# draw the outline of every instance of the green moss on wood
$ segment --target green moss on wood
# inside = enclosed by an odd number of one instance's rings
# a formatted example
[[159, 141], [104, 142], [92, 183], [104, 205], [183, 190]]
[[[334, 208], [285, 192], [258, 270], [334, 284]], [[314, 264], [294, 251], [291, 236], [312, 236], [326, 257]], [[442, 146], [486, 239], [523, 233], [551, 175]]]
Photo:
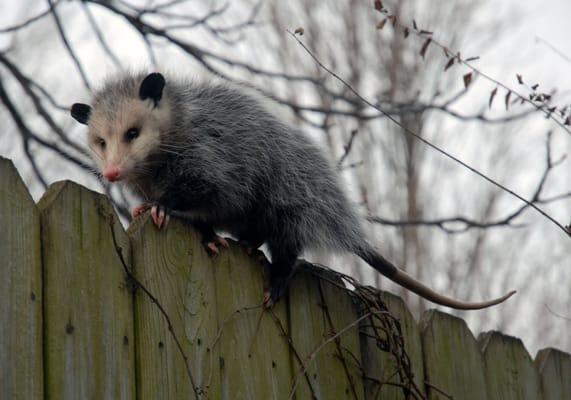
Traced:
[[489, 400], [542, 400], [540, 378], [531, 358], [520, 339], [497, 332], [491, 331], [479, 335], [478, 341], [484, 357], [487, 394]]
[[[220, 398], [219, 349], [211, 345], [218, 330], [213, 262], [204, 251], [192, 228], [174, 219], [165, 231], [158, 231], [147, 215], [135, 220], [128, 231], [132, 244], [133, 263], [136, 277], [157, 299], [169, 317], [173, 327], [173, 331], [182, 347], [198, 392], [205, 398], [215, 399]], [[135, 324], [137, 343], [137, 391], [139, 399], [193, 399], [195, 395], [184, 359], [180, 352], [164, 318], [158, 308], [142, 290], [138, 289], [135, 299]]]
[[129, 262], [129, 245], [128, 240], [116, 217], [108, 200], [103, 196], [70, 182], [58, 182], [50, 187], [39, 203], [42, 228], [42, 251], [43, 259], [45, 386], [47, 398], [62, 399], [96, 398], [101, 399], [130, 399], [135, 397], [132, 294], [127, 283], [125, 272], [114, 247], [111, 233], [112, 225], [119, 245]]
[[[406, 399], [405, 393], [401, 387], [388, 384], [386, 382], [402, 383], [399, 376], [399, 367], [393, 355], [378, 348], [375, 338], [366, 335], [373, 335], [374, 332], [365, 319], [363, 329], [364, 335], [361, 336], [361, 347], [363, 358], [363, 365], [365, 374], [373, 379], [364, 379], [366, 399]], [[424, 372], [422, 362], [422, 348], [419, 328], [412, 315], [401, 298], [387, 292], [382, 292], [382, 298], [391, 313], [399, 320], [404, 340], [404, 348], [409, 358], [413, 376], [413, 380], [420, 391], [424, 394]], [[384, 382], [381, 386], [377, 381]]]
[[429, 310], [422, 315], [421, 322], [421, 331], [425, 373], [425, 378], [430, 384], [427, 388], [428, 399], [448, 399], [438, 389], [457, 399], [476, 400], [486, 400], [486, 392], [483, 359], [474, 337], [463, 320], [436, 310]]
[[[305, 367], [305, 374], [299, 373], [301, 363], [292, 355], [295, 376], [298, 382], [296, 399], [311, 399], [313, 394], [318, 399], [364, 399], [364, 391], [360, 368], [361, 358], [358, 329], [359, 325], [355, 325], [339, 337], [339, 347], [333, 340], [321, 347], [322, 343], [358, 319], [356, 306], [345, 289], [336, 285], [335, 277], [323, 272], [327, 280], [318, 278], [314, 272], [302, 270], [294, 278], [290, 286], [289, 304], [291, 335], [295, 347]], [[332, 321], [327, 317], [328, 312]]]
[[33, 201], [12, 162], [0, 157], [0, 292], [2, 296], [0, 303], [0, 399], [25, 400], [43, 398], [42, 312], [41, 258], [40, 227], [39, 213]]
[[551, 348], [547, 348], [539, 351], [535, 359], [535, 364], [541, 378], [543, 396], [544, 400], [548, 400], [571, 399], [571, 354], [563, 352], [559, 350]]

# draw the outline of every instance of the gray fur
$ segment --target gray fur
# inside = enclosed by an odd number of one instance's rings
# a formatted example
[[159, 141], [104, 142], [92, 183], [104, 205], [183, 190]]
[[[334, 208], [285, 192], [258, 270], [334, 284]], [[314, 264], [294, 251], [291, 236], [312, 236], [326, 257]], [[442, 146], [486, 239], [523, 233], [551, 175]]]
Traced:
[[[168, 77], [164, 94], [177, 118], [173, 120], [172, 130], [162, 137], [162, 145], [156, 151], [165, 161], [160, 170], [139, 177], [131, 186], [147, 201], [159, 202], [175, 210], [191, 210], [215, 228], [226, 230], [239, 237], [246, 225], [254, 224], [277, 242], [289, 242], [300, 251], [308, 247], [335, 249], [355, 252], [363, 238], [359, 221], [341, 188], [335, 171], [320, 150], [298, 130], [275, 118], [252, 96], [229, 85], [176, 80]], [[108, 84], [94, 96], [93, 108], [104, 107], [111, 119], [118, 110], [118, 99], [124, 96], [137, 96], [139, 84], [144, 75], [123, 77]], [[155, 191], [141, 189], [160, 185], [164, 194], [161, 198], [154, 198]]]
[[[297, 256], [305, 249], [314, 248], [348, 251], [360, 256], [378, 271], [405, 287], [434, 302], [456, 308], [470, 309], [487, 307], [505, 300], [510, 294], [499, 299], [478, 303], [461, 302], [437, 294], [387, 261], [367, 243], [355, 211], [341, 187], [337, 173], [317, 146], [297, 129], [283, 122], [267, 110], [257, 96], [251, 96], [243, 89], [227, 85], [183, 80], [167, 76], [162, 98], [148, 104], [148, 112], [171, 116], [167, 122], [168, 127], [155, 134], [160, 136], [159, 145], [144, 148], [147, 152], [123, 180], [144, 200], [192, 216], [192, 220], [206, 237], [213, 228], [227, 231], [238, 238], [258, 246], [266, 242], [272, 255], [272, 297], [275, 301], [282, 293]], [[144, 74], [120, 76], [106, 84], [93, 98], [93, 115], [102, 115], [105, 120], [124, 120], [122, 113], [129, 113], [128, 105], [133, 106], [132, 99], [137, 99]], [[124, 146], [124, 157], [129, 157], [129, 145], [117, 140], [117, 146]]]

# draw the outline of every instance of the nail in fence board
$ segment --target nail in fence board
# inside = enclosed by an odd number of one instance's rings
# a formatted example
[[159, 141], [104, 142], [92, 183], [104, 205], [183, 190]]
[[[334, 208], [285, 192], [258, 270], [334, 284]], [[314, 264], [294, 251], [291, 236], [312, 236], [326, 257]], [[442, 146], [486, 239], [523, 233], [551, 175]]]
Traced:
[[542, 400], [540, 377], [530, 356], [520, 339], [492, 331], [479, 334], [478, 342], [484, 357], [487, 395], [489, 400]]
[[43, 399], [42, 310], [40, 222], [38, 211], [24, 184], [11, 161], [0, 157], [0, 292], [2, 296], [0, 303], [0, 399], [24, 400]]
[[544, 400], [548, 400], [571, 399], [571, 354], [565, 353], [559, 350], [551, 348], [547, 348], [539, 351], [535, 359], [535, 364], [539, 372], [541, 379]]
[[[353, 323], [359, 318], [356, 306], [347, 292], [333, 283], [320, 279], [312, 273], [303, 269], [295, 276], [289, 288], [289, 304], [291, 333], [293, 344], [302, 360], [306, 374], [300, 372], [300, 365], [296, 357], [292, 355], [294, 378], [297, 382], [296, 399], [311, 399], [313, 393], [319, 400], [364, 398], [364, 391], [359, 366], [361, 362], [358, 323], [339, 336], [339, 346], [334, 339], [321, 347], [322, 343]], [[336, 278], [322, 271], [323, 276], [336, 282]], [[331, 322], [327, 316], [329, 312]]]
[[115, 215], [109, 202], [105, 197], [71, 182], [59, 182], [50, 186], [38, 204], [41, 216], [44, 296], [45, 397], [53, 399], [133, 399], [135, 394], [134, 356], [132, 292], [126, 282], [126, 276], [112, 241], [111, 223], [120, 246], [128, 260], [129, 246], [127, 238]]
[[434, 310], [424, 312], [421, 319], [421, 329], [425, 375], [425, 379], [431, 384], [427, 388], [428, 399], [448, 399], [448, 397], [438, 391], [440, 389], [456, 399], [471, 400], [486, 400], [486, 393], [483, 358], [474, 337], [464, 321], [451, 315]]

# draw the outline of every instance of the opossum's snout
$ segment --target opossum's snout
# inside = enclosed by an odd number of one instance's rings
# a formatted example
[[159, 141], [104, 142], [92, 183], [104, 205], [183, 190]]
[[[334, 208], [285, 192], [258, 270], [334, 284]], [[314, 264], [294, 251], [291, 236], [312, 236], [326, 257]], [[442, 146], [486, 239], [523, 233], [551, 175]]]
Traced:
[[123, 178], [120, 168], [116, 166], [108, 166], [107, 168], [106, 166], [102, 173], [103, 175], [108, 181], [113, 182], [117, 181]]

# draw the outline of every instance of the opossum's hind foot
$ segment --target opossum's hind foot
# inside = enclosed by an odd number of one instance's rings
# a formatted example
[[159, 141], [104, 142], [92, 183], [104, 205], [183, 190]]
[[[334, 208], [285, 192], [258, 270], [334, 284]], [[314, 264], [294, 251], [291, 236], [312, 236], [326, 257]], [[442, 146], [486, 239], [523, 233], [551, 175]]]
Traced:
[[269, 265], [269, 269], [265, 275], [268, 279], [265, 280], [264, 295], [264, 306], [267, 308], [271, 307], [285, 295], [290, 282], [296, 270], [295, 266], [297, 257], [297, 252], [288, 252], [270, 245], [270, 251], [272, 255], [273, 262]]
[[167, 227], [170, 220], [169, 210], [165, 207], [157, 204], [153, 204], [151, 208], [151, 216], [154, 223], [159, 230]]
[[220, 251], [218, 247], [219, 246], [223, 247], [224, 248], [229, 248], [229, 244], [227, 240], [225, 238], [215, 235], [208, 241], [203, 241], [203, 243], [208, 252], [212, 255], [218, 255]]
[[290, 281], [294, 274], [293, 268], [287, 275], [270, 274], [270, 278], [268, 284], [264, 288], [263, 300], [263, 304], [265, 308], [270, 308], [276, 303], [286, 294]]
[[270, 282], [268, 286], [264, 288], [263, 299], [263, 304], [265, 308], [270, 308], [276, 303], [285, 295], [289, 280], [287, 277], [271, 277]]
[[210, 224], [200, 221], [194, 221], [193, 226], [200, 232], [202, 239], [202, 243], [208, 253], [212, 256], [218, 255], [220, 252], [219, 246], [225, 248], [229, 248], [229, 244], [227, 240], [217, 235]]

